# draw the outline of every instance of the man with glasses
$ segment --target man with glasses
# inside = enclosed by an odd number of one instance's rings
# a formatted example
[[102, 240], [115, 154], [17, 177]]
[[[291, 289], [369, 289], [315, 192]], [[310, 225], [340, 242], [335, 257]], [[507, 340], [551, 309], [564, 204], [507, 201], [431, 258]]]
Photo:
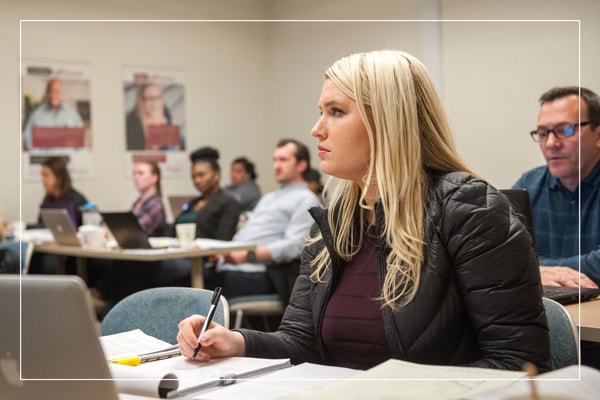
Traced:
[[[540, 109], [537, 128], [530, 133], [534, 141], [538, 142], [546, 163], [523, 174], [513, 187], [527, 189], [531, 199], [533, 211], [533, 222], [543, 285], [596, 287], [600, 282], [600, 97], [589, 89], [576, 87], [556, 87], [540, 96]], [[581, 207], [581, 236], [578, 221]], [[580, 260], [582, 274], [578, 272]], [[581, 249], [578, 242], [581, 237]]]
[[[539, 257], [541, 279], [543, 285], [595, 287], [600, 283], [600, 97], [589, 89], [575, 87], [556, 87], [541, 95], [537, 129], [530, 132], [533, 141], [538, 142], [547, 165], [538, 167], [524, 173], [512, 188], [526, 188], [531, 198], [536, 245]], [[582, 362], [600, 368], [600, 348], [592, 350], [582, 343]]]

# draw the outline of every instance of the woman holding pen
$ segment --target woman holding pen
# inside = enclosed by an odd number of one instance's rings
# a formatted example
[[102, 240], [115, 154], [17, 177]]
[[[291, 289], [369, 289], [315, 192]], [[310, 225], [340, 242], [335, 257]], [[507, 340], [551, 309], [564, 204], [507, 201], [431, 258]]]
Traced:
[[[321, 114], [311, 132], [318, 142], [317, 149], [323, 172], [338, 179], [327, 207], [309, 210], [316, 222], [303, 254], [299, 276], [278, 331], [270, 333], [248, 330], [230, 331], [213, 322], [203, 336], [196, 360], [234, 356], [290, 358], [293, 363], [310, 362], [366, 369], [392, 358], [427, 364], [470, 366], [520, 370], [526, 361], [534, 363], [541, 372], [550, 368], [548, 327], [541, 298], [540, 279], [531, 237], [501, 194], [474, 173], [458, 155], [440, 99], [424, 66], [415, 58], [400, 51], [376, 51], [343, 57], [327, 70], [318, 106]], [[191, 358], [205, 317], [194, 315], [180, 322], [178, 340], [182, 354]]]

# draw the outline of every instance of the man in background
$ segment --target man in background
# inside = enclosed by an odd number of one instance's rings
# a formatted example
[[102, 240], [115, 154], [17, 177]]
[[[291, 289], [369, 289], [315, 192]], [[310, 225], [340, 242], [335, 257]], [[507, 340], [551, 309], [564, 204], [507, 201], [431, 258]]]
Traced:
[[[583, 87], [554, 87], [541, 96], [537, 128], [530, 133], [534, 141], [538, 142], [547, 164], [523, 173], [513, 188], [527, 188], [532, 203], [533, 223], [543, 285], [597, 287], [600, 282], [600, 99], [597, 94]], [[582, 363], [600, 368], [600, 344], [582, 341]]]
[[306, 237], [312, 224], [312, 219], [307, 210], [320, 204], [319, 198], [309, 189], [306, 181], [310, 170], [310, 160], [308, 148], [300, 142], [292, 139], [283, 139], [278, 143], [273, 157], [275, 177], [281, 188], [266, 194], [260, 199], [246, 223], [233, 237], [233, 241], [252, 243], [258, 245], [255, 251], [234, 251], [227, 254], [217, 264], [215, 268], [206, 270], [205, 284], [209, 289], [220, 285], [223, 289], [223, 295], [229, 298], [242, 295], [275, 293], [276, 289], [267, 272], [267, 264], [280, 264], [299, 259], [305, 244]]
[[[579, 87], [556, 87], [540, 96], [541, 107], [538, 118], [538, 126], [530, 135], [538, 143], [547, 165], [538, 167], [524, 173], [512, 188], [527, 188], [532, 203], [536, 245], [539, 256], [542, 281], [544, 285], [578, 286], [581, 278], [581, 287], [596, 287], [600, 281], [600, 99], [596, 93], [581, 87], [581, 98], [579, 94]], [[581, 230], [578, 222], [581, 209]], [[581, 254], [578, 246], [581, 238]], [[581, 273], [577, 270], [581, 261]]]
[[32, 131], [34, 127], [83, 127], [83, 122], [81, 117], [78, 112], [63, 102], [62, 83], [57, 79], [50, 79], [47, 83], [44, 101], [40, 106], [36, 108], [30, 116], [24, 129], [25, 150], [32, 150]]

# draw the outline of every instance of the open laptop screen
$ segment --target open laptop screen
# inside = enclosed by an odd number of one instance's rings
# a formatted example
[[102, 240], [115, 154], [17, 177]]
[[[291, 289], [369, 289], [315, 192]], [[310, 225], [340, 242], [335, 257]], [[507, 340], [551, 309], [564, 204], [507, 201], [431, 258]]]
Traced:
[[26, 275], [1, 275], [0, 280], [0, 318], [2, 325], [0, 332], [0, 395], [1, 399], [22, 400], [40, 399], [49, 400], [72, 400], [76, 399], [97, 400], [117, 400], [117, 393], [100, 344], [84, 282], [76, 276]]

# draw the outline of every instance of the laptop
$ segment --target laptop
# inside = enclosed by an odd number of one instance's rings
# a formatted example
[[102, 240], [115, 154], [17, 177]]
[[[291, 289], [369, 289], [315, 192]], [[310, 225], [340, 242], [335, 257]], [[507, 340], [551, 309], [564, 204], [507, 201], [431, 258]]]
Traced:
[[[545, 286], [543, 288], [543, 296], [556, 301], [564, 305], [591, 300], [600, 295], [600, 289], [594, 288], [585, 288], [558, 286]], [[503, 189], [499, 191], [504, 194], [509, 200], [517, 212], [530, 233], [535, 243], [535, 239], [533, 221], [533, 214], [529, 195], [526, 189]]]
[[543, 286], [543, 296], [556, 301], [564, 305], [587, 301], [595, 298], [600, 295], [600, 288], [584, 288], [560, 286]]
[[102, 212], [101, 214], [104, 221], [121, 249], [150, 249], [152, 248], [148, 240], [148, 237], [141, 228], [135, 216], [129, 211], [125, 212]]
[[0, 318], [2, 325], [0, 332], [0, 391], [2, 399], [21, 400], [41, 399], [48, 400], [118, 400], [117, 390], [113, 381], [102, 349], [83, 281], [77, 276], [29, 275], [0, 275]]
[[40, 214], [45, 225], [51, 232], [56, 243], [61, 245], [80, 246], [80, 241], [77, 235], [76, 229], [66, 209], [41, 209]]
[[168, 197], [169, 206], [173, 220], [184, 210], [184, 206], [189, 203], [189, 201], [195, 197], [195, 195], [173, 195]]

